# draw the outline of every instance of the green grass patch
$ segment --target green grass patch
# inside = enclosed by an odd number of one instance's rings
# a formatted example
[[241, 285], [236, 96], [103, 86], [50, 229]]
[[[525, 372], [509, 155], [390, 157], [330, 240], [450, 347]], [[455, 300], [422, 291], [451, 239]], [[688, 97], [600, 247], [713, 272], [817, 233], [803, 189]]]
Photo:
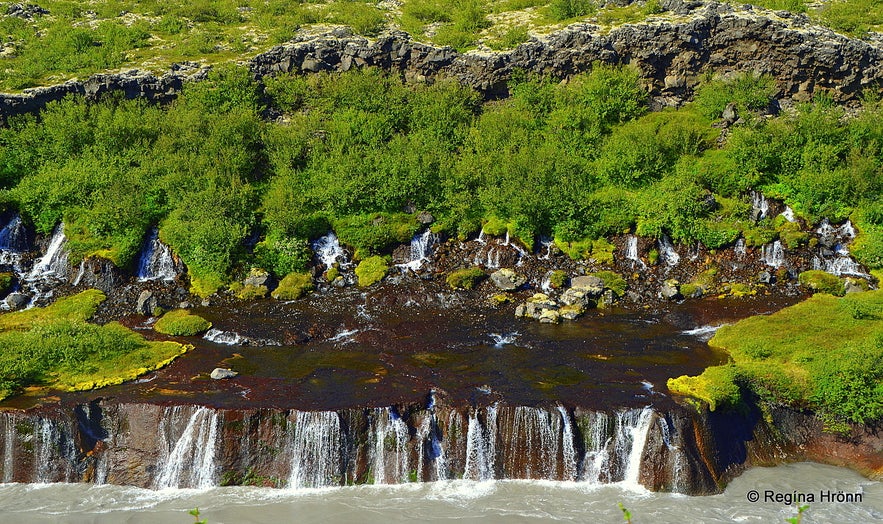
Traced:
[[732, 405], [737, 387], [743, 385], [765, 401], [814, 410], [827, 420], [872, 423], [883, 419], [883, 291], [869, 291], [840, 298], [825, 294], [816, 295], [801, 303], [771, 315], [755, 316], [721, 328], [709, 343], [713, 347], [727, 350], [733, 364], [708, 368], [700, 377], [681, 377], [669, 380], [669, 388], [674, 392], [706, 400], [711, 406]]
[[[279, 300], [295, 300], [305, 295], [314, 289], [312, 279], [309, 273], [290, 273], [282, 279], [277, 287], [271, 294], [272, 297]], [[335, 268], [330, 268], [328, 271], [336, 270]]]
[[87, 323], [105, 297], [99, 290], [89, 290], [76, 295], [60, 299], [51, 306], [0, 315], [0, 399], [16, 394], [28, 387], [42, 387], [65, 391], [86, 390], [131, 380], [147, 372], [166, 365], [190, 348], [174, 342], [148, 342], [136, 333], [117, 323], [100, 326]]
[[211, 328], [211, 323], [203, 318], [186, 310], [181, 309], [168, 312], [159, 319], [153, 327], [157, 332], [174, 336], [194, 336], [204, 332]]
[[358, 279], [358, 285], [361, 287], [368, 287], [382, 280], [386, 275], [389, 269], [386, 259], [380, 256], [372, 256], [361, 261], [355, 269], [355, 273]]
[[475, 267], [457, 270], [450, 273], [446, 278], [447, 284], [453, 289], [471, 290], [482, 280], [486, 278], [487, 274], [479, 268]]

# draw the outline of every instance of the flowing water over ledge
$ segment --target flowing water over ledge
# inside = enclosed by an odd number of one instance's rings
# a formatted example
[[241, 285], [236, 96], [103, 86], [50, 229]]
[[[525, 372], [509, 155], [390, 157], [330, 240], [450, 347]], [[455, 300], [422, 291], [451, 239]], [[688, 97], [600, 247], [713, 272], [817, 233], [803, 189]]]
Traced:
[[7, 518], [20, 524], [53, 522], [106, 524], [122, 522], [152, 524], [158, 522], [188, 522], [187, 511], [197, 506], [211, 524], [286, 522], [359, 522], [364, 524], [398, 522], [462, 522], [466, 523], [527, 522], [623, 522], [617, 503], [622, 502], [632, 513], [635, 522], [696, 522], [728, 524], [734, 522], [761, 523], [780, 522], [796, 514], [796, 506], [770, 502], [749, 503], [746, 494], [751, 490], [817, 494], [824, 490], [862, 493], [862, 503], [811, 502], [805, 522], [869, 523], [883, 520], [883, 484], [867, 480], [848, 470], [808, 462], [771, 468], [755, 468], [732, 482], [724, 493], [703, 498], [635, 490], [619, 484], [594, 486], [585, 484], [541, 481], [449, 481], [391, 486], [361, 486], [311, 490], [271, 490], [256, 488], [216, 488], [205, 490], [147, 490], [116, 486], [93, 486], [78, 484], [0, 484], [0, 503]]

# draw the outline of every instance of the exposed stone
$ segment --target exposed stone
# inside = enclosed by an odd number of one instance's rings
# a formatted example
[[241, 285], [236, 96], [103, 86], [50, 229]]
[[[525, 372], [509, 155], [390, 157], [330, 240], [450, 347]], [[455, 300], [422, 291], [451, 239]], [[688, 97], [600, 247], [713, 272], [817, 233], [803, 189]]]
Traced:
[[847, 278], [844, 282], [844, 292], [847, 294], [853, 293], [862, 292], [867, 290], [867, 284], [862, 281], [855, 279], [851, 278]]
[[722, 120], [728, 124], [734, 124], [739, 117], [734, 103], [729, 103], [723, 111], [721, 116]]
[[136, 302], [135, 313], [146, 316], [152, 316], [154, 310], [158, 305], [158, 301], [152, 292], [148, 290], [145, 290], [140, 293]]
[[212, 379], [219, 380], [228, 378], [232, 378], [238, 375], [238, 373], [229, 369], [225, 368], [216, 368], [211, 372], [210, 376]]
[[261, 269], [252, 269], [242, 283], [246, 286], [253, 286], [257, 287], [262, 286], [269, 288], [274, 287], [275, 282], [272, 276], [268, 271]]
[[569, 320], [574, 320], [585, 313], [585, 308], [579, 305], [568, 305], [559, 309], [560, 317]]
[[761, 284], [771, 284], [775, 281], [775, 277], [768, 271], [763, 270], [757, 276], [757, 282]]
[[669, 279], [664, 281], [661, 288], [660, 293], [662, 297], [667, 300], [674, 300], [680, 297], [679, 284], [678, 280]]
[[513, 269], [504, 268], [494, 272], [491, 276], [491, 280], [498, 289], [505, 291], [514, 291], [523, 285], [527, 282], [527, 278], [518, 274]]
[[603, 280], [596, 276], [579, 276], [571, 278], [571, 289], [577, 289], [582, 291], [591, 296], [599, 296], [603, 291], [605, 286]]
[[425, 211], [417, 214], [417, 221], [424, 225], [432, 224], [435, 220], [434, 216], [430, 213]]
[[29, 297], [21, 293], [13, 292], [8, 295], [5, 299], [6, 305], [12, 310], [19, 309], [26, 306], [30, 301]]
[[557, 310], [549, 309], [543, 309], [538, 318], [540, 323], [551, 323], [555, 324], [559, 323], [561, 318], [561, 314]]

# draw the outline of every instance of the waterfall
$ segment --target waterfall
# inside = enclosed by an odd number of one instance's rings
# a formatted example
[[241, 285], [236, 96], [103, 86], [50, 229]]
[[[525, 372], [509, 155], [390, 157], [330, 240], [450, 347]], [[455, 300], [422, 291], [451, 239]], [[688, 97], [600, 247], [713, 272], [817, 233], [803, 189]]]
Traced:
[[850, 276], [867, 277], [868, 275], [863, 271], [858, 263], [848, 255], [841, 255], [831, 259], [827, 259], [817, 256], [813, 257], [813, 269], [820, 270], [839, 276], [847, 275]]
[[680, 256], [675, 249], [671, 241], [666, 235], [662, 235], [658, 241], [659, 251], [662, 259], [670, 266], [676, 266], [680, 260]]
[[16, 426], [17, 422], [16, 417], [14, 413], [9, 412], [3, 415], [3, 419], [5, 424], [4, 433], [4, 449], [3, 464], [4, 466], [2, 483], [8, 483], [12, 482], [14, 478], [15, 456], [15, 445], [17, 438]]
[[73, 286], [78, 286], [82, 279], [85, 274], [85, 264], [86, 262], [84, 258], [80, 263], [77, 274], [76, 274], [75, 278], [72, 283]]
[[[164, 460], [158, 467], [159, 473], [154, 483], [157, 489], [181, 487], [206, 488], [217, 485], [215, 460], [219, 422], [217, 411], [202, 407], [194, 409], [188, 407], [176, 406], [166, 410], [160, 424], [160, 436], [170, 450]], [[180, 424], [186, 411], [192, 411], [182, 432], [175, 438], [170, 438], [175, 431], [175, 426]]]
[[557, 477], [558, 455], [562, 420], [557, 414], [543, 409], [519, 406], [506, 411], [500, 418], [498, 425], [506, 428], [507, 439], [503, 443], [504, 473], [507, 478], [553, 479]]
[[153, 228], [142, 249], [138, 264], [137, 277], [139, 281], [148, 281], [159, 280], [172, 281], [176, 279], [179, 272], [173, 256], [170, 247], [159, 240], [157, 228]]
[[625, 256], [627, 260], [631, 260], [633, 267], [637, 266], [638, 267], [645, 268], [645, 265], [641, 259], [638, 254], [638, 240], [637, 236], [633, 235], [629, 235], [627, 239]]
[[545, 249], [545, 253], [537, 258], [540, 260], [547, 260], [551, 258], [551, 251], [554, 244], [554, 240], [546, 238], [540, 238], [540, 245]]
[[746, 244], [745, 239], [740, 237], [737, 241], [734, 247], [734, 253], [737, 257], [742, 258], [746, 253]]
[[16, 253], [23, 251], [27, 249], [27, 232], [24, 226], [20, 215], [16, 214], [0, 231], [0, 251]]
[[224, 331], [213, 328], [207, 331], [203, 337], [206, 340], [217, 344], [232, 345], [240, 345], [247, 341], [237, 333], [230, 331]]
[[588, 423], [581, 425], [583, 429], [583, 439], [585, 447], [585, 454], [583, 462], [583, 469], [578, 479], [593, 484], [597, 484], [603, 481], [602, 477], [607, 470], [610, 458], [609, 447], [611, 442], [609, 435], [610, 418], [604, 413], [590, 413], [583, 420], [588, 417]]
[[778, 268], [785, 264], [785, 256], [784, 249], [780, 241], [777, 240], [773, 243], [762, 246], [761, 251], [761, 261], [765, 263], [766, 265]]
[[375, 428], [372, 454], [374, 479], [374, 484], [389, 484], [407, 482], [409, 471], [408, 451], [409, 431], [407, 426], [393, 408], [375, 408], [374, 413]]
[[319, 261], [327, 268], [332, 267], [335, 263], [339, 263], [343, 267], [347, 267], [349, 263], [346, 252], [342, 248], [336, 235], [334, 232], [330, 232], [312, 243], [312, 247]]
[[288, 483], [289, 488], [312, 488], [330, 486], [340, 483], [342, 473], [341, 468], [343, 462], [342, 431], [338, 414], [332, 411], [318, 412], [298, 412], [288, 419], [288, 431], [291, 439], [288, 452], [291, 459], [291, 472]]
[[575, 447], [575, 438], [572, 421], [570, 415], [564, 407], [559, 405], [557, 409], [561, 417], [562, 431], [562, 459], [563, 463], [562, 472], [562, 479], [569, 481], [576, 480], [578, 472], [578, 466], [577, 455]]
[[410, 245], [410, 257], [408, 263], [399, 264], [398, 267], [415, 271], [419, 270], [422, 266], [424, 262], [428, 261], [432, 253], [432, 248], [436, 241], [436, 237], [432, 234], [431, 230], [427, 229], [423, 233], [415, 235], [412, 239]]
[[486, 240], [485, 238], [485, 234], [483, 228], [482, 228], [476, 240], [479, 244], [485, 244]]
[[491, 248], [487, 253], [486, 268], [500, 268], [500, 258], [499, 251], [495, 248]]
[[849, 219], [844, 224], [837, 228], [836, 233], [839, 236], [844, 237], [849, 239], [853, 239], [856, 235], [855, 230]]
[[65, 278], [68, 270], [67, 266], [68, 258], [68, 254], [65, 248], [66, 238], [64, 234], [64, 224], [62, 223], [55, 228], [48, 247], [43, 257], [37, 260], [27, 276], [27, 280], [38, 280], [53, 277], [60, 279]]
[[784, 218], [789, 222], [795, 222], [796, 218], [794, 212], [790, 206], [786, 206], [785, 210], [779, 215], [783, 217]]
[[828, 219], [824, 218], [820, 223], [819, 227], [816, 229], [816, 233], [821, 237], [825, 237], [834, 236], [836, 231], [830, 224]]
[[483, 428], [478, 418], [478, 412], [475, 408], [470, 412], [468, 422], [466, 448], [466, 457], [463, 478], [477, 481], [492, 480], [495, 475], [494, 465], [496, 453], [497, 406], [491, 406], [486, 409], [486, 424]]
[[622, 412], [618, 415], [617, 450], [626, 465], [624, 473], [623, 483], [628, 486], [641, 488], [639, 483], [641, 459], [653, 418], [653, 411], [649, 406], [639, 411], [633, 410]]
[[769, 206], [768, 202], [765, 197], [761, 192], [757, 192], [751, 191], [752, 205], [752, 212], [754, 217], [759, 220], [767, 217]]

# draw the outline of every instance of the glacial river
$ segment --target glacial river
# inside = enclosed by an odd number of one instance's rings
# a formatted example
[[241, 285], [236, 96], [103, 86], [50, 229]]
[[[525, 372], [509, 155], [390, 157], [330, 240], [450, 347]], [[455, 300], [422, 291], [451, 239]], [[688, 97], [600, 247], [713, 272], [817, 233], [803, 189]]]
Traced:
[[[862, 523], [883, 522], [883, 483], [868, 480], [849, 470], [810, 463], [801, 463], [770, 468], [753, 468], [732, 482], [722, 495], [699, 497], [654, 493], [621, 484], [607, 485], [538, 481], [453, 481], [385, 486], [364, 486], [295, 491], [258, 488], [214, 488], [206, 490], [171, 490], [155, 491], [115, 486], [93, 486], [81, 484], [0, 484], [0, 522], [23, 524], [36, 523], [190, 523], [194, 519], [186, 512], [197, 506], [210, 524], [263, 523], [343, 523], [452, 522], [462, 523], [575, 522], [611, 523], [624, 522], [617, 503], [621, 502], [631, 511], [634, 523], [776, 523], [796, 514], [796, 505], [763, 501], [767, 489], [784, 497], [795, 493], [814, 497], [803, 523]], [[822, 493], [845, 493], [861, 502], [821, 501]], [[762, 499], [754, 504], [748, 500], [753, 489]]]

